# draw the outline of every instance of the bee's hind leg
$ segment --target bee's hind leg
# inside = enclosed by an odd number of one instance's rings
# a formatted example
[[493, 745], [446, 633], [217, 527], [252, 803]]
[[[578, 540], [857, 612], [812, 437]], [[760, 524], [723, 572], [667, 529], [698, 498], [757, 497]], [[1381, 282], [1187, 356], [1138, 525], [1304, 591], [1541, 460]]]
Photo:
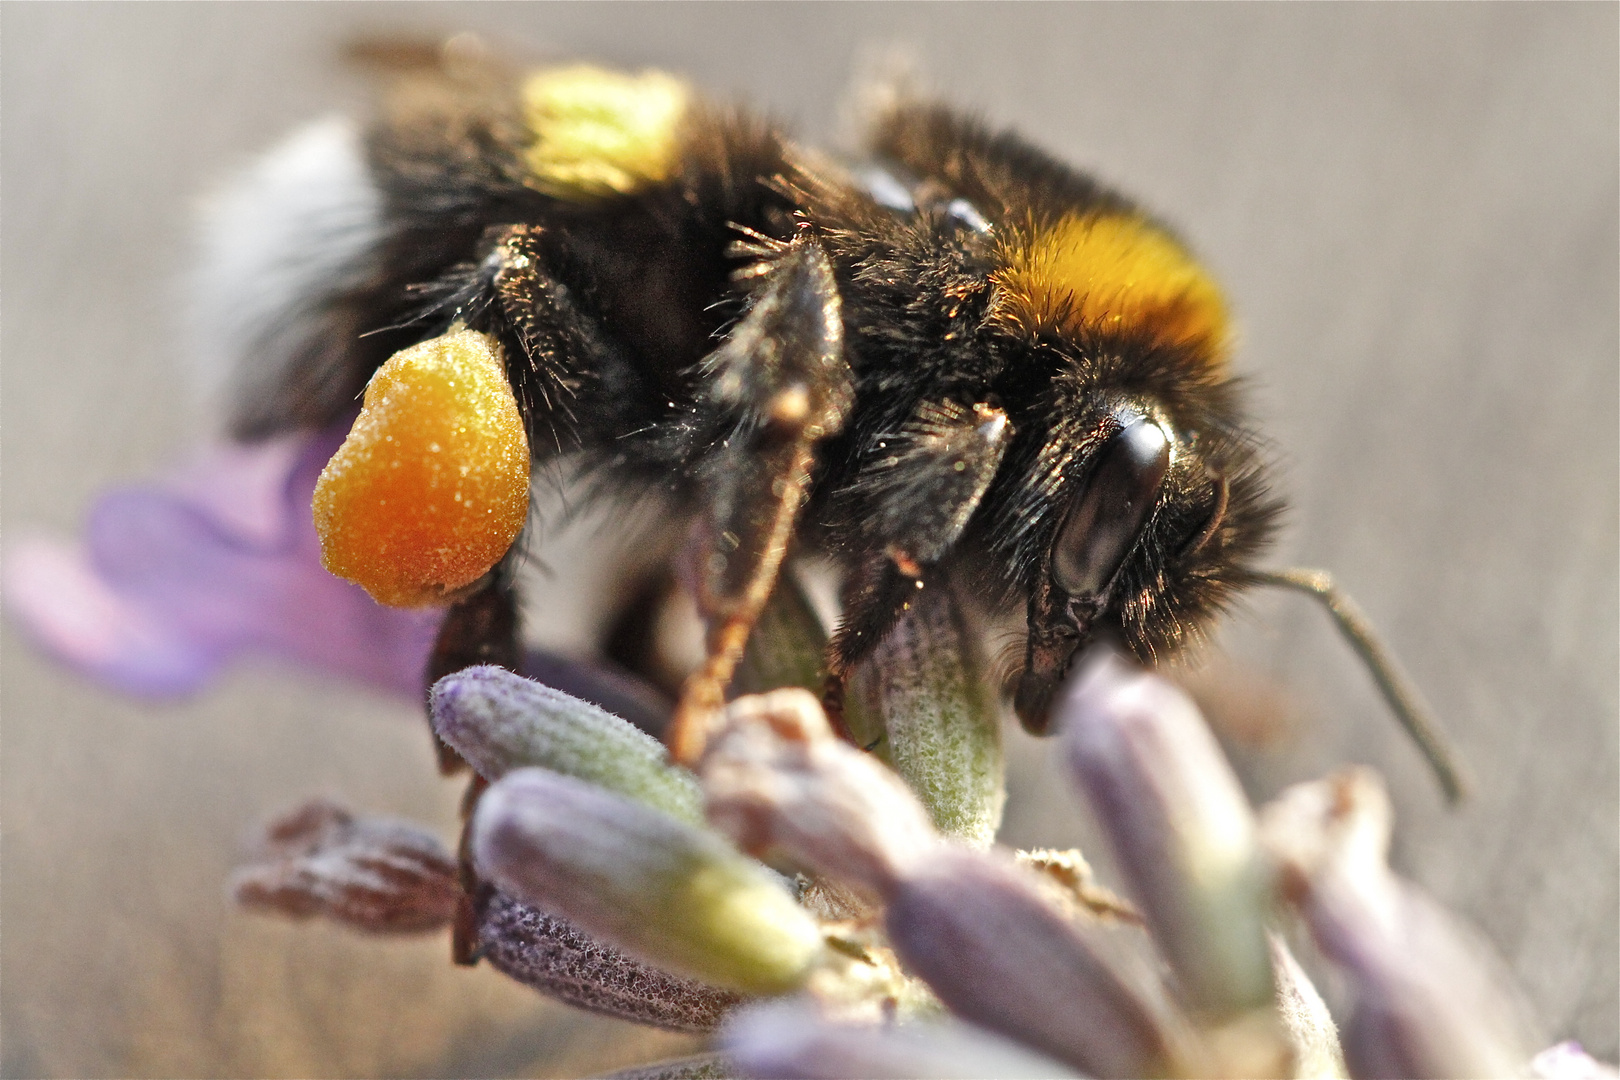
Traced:
[[699, 440], [693, 449], [694, 478], [708, 503], [700, 535], [699, 606], [709, 625], [705, 662], [687, 681], [665, 739], [674, 760], [689, 765], [697, 760], [752, 629], [773, 590], [810, 485], [817, 443], [840, 430], [853, 400], [853, 377], [843, 351], [840, 303], [828, 258], [807, 229], [772, 254], [755, 272], [759, 280], [748, 309], [722, 345], [704, 361], [705, 379], [699, 405]]
[[[513, 585], [509, 555], [470, 592], [451, 605], [442, 623], [424, 671], [424, 695], [431, 723], [431, 694], [438, 680], [465, 668], [489, 663], [517, 671], [522, 651], [519, 640], [516, 591]], [[469, 830], [472, 813], [488, 782], [474, 773], [462, 802], [463, 831], [457, 848], [462, 890], [452, 934], [452, 957], [457, 964], [474, 965], [481, 955], [476, 933], [481, 908], [488, 900], [489, 887], [480, 882], [469, 857]], [[433, 736], [441, 772], [448, 776], [467, 770], [469, 764], [434, 732]]]
[[[510, 570], [506, 568], [509, 556], [469, 593], [450, 606], [440, 627], [424, 672], [424, 692], [431, 720], [431, 696], [434, 685], [445, 676], [475, 665], [495, 665], [517, 672], [521, 662], [516, 593]], [[467, 768], [467, 763], [434, 732], [434, 739], [441, 773], [452, 776]]]
[[[508, 375], [524, 416], [532, 452], [538, 459], [568, 450], [577, 440], [574, 400], [591, 386], [586, 372], [605, 370], [619, 360], [603, 342], [593, 323], [578, 310], [567, 290], [548, 272], [544, 229], [513, 224], [485, 234], [486, 253], [480, 262], [457, 267], [425, 292], [434, 300], [429, 311], [495, 335], [501, 343]], [[443, 677], [474, 665], [493, 664], [519, 673], [523, 666], [515, 575], [523, 544], [521, 537], [499, 564], [446, 612], [423, 675], [430, 718], [432, 687]], [[488, 780], [474, 774], [462, 802], [463, 829], [459, 849], [463, 893], [454, 926], [452, 953], [457, 964], [475, 964], [481, 955], [476, 926], [493, 890], [475, 873], [468, 846], [470, 820]], [[441, 771], [448, 775], [464, 771], [468, 764], [434, 732]]]

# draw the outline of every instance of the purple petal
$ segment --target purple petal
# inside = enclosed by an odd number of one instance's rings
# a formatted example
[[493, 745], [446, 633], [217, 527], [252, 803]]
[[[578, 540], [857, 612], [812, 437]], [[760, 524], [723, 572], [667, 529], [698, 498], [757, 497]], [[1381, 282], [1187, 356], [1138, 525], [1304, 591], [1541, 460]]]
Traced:
[[1193, 702], [1170, 683], [1108, 651], [1090, 655], [1059, 697], [1064, 749], [1073, 775], [1086, 795], [1158, 943], [1182, 980], [1183, 989], [1200, 1009], [1229, 1016], [1267, 1003], [1273, 995], [1273, 981], [1265, 929], [1270, 880], [1256, 842], [1254, 816], [1237, 778]]
[[793, 1000], [750, 1006], [728, 1019], [723, 1039], [728, 1055], [748, 1077], [796, 1079], [858, 1077], [999, 1078], [1055, 1078], [1078, 1075], [1051, 1058], [1043, 1057], [988, 1031], [949, 1019], [902, 1025], [858, 1025], [828, 1020], [809, 1002]]
[[322, 566], [309, 504], [320, 469], [343, 438], [344, 424], [318, 434], [284, 438], [248, 446], [222, 445], [156, 483], [112, 490], [92, 510], [84, 548], [39, 538], [14, 546], [4, 571], [6, 602], [12, 616], [46, 653], [102, 681], [139, 694], [184, 694], [200, 689], [225, 661], [242, 652], [260, 652], [411, 696], [420, 694], [422, 673], [442, 612], [432, 609], [403, 611], [379, 606], [358, 587], [331, 576]]
[[[1130, 943], [1099, 924], [1067, 918], [1049, 904], [1032, 875], [991, 853], [942, 845], [924, 865], [910, 869], [891, 897], [884, 919], [892, 946], [909, 971], [926, 981], [944, 1003], [960, 1017], [1102, 1078], [1160, 1075], [1196, 1060], [1186, 1022], [1167, 998], [1154, 968]], [[1183, 1069], [1181, 1075], [1200, 1075], [1195, 1069]]]
[[32, 536], [11, 545], [4, 564], [4, 600], [10, 616], [43, 652], [102, 682], [142, 695], [187, 694], [206, 680], [219, 661], [216, 651], [176, 634], [149, 611], [112, 588], [91, 569], [87, 555], [77, 546]]

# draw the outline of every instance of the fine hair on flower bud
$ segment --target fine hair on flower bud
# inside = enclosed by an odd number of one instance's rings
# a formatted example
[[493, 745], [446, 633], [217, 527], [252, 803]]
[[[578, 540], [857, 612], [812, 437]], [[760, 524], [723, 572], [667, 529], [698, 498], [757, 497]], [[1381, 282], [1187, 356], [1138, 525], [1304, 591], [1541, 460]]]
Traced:
[[472, 823], [472, 852], [479, 871], [513, 897], [559, 915], [653, 963], [707, 982], [747, 993], [779, 993], [799, 986], [823, 947], [819, 928], [771, 871], [738, 853], [722, 837], [592, 784], [541, 769], [527, 768], [510, 773], [484, 793]]
[[1266, 1005], [1274, 996], [1265, 922], [1269, 906], [1270, 872], [1257, 844], [1254, 815], [1240, 784], [1193, 702], [1166, 680], [1138, 668], [1108, 650], [1090, 656], [1063, 693], [1058, 705], [1064, 748], [1074, 776], [1092, 806], [1158, 944], [1178, 974], [1191, 1006], [1218, 1017]]
[[590, 782], [694, 824], [702, 822], [702, 795], [691, 772], [668, 765], [663, 745], [628, 722], [578, 698], [489, 664], [463, 669], [438, 681], [432, 691], [430, 709], [437, 734], [483, 777], [493, 781], [518, 768], [535, 766]]

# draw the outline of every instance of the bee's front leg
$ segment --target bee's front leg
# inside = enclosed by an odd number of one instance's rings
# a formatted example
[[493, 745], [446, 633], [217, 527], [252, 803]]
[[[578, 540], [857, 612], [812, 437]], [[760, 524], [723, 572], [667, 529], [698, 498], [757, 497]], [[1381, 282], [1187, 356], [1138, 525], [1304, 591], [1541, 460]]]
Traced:
[[829, 261], [815, 238], [805, 230], [757, 269], [760, 282], [744, 317], [704, 363], [705, 381], [699, 401], [699, 441], [694, 450], [694, 476], [707, 505], [699, 564], [700, 606], [710, 625], [705, 663], [688, 679], [666, 737], [673, 759], [690, 764], [697, 759], [751, 631], [774, 587], [811, 482], [816, 443], [840, 430], [853, 401], [853, 375], [844, 356], [840, 304]]
[[953, 401], [925, 401], [902, 430], [876, 440], [854, 481], [837, 496], [853, 534], [851, 545], [863, 552], [844, 586], [844, 618], [828, 647], [824, 702], [835, 723], [841, 718], [844, 683], [854, 665], [867, 656], [893, 628], [918, 591], [936, 582], [932, 570], [959, 539], [992, 482], [1015, 431], [1002, 410], [990, 401], [967, 406]]

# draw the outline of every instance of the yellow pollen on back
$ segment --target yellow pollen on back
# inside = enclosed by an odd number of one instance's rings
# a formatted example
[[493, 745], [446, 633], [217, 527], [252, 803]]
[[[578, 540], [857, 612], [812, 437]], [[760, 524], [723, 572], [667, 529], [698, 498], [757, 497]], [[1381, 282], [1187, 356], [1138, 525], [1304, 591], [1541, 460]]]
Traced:
[[1077, 333], [1120, 333], [1144, 336], [1161, 344], [1193, 346], [1212, 364], [1223, 363], [1229, 344], [1229, 318], [1221, 289], [1191, 255], [1165, 232], [1139, 216], [1088, 214], [1067, 216], [1054, 225], [1026, 235], [1009, 246], [1004, 267], [992, 277], [998, 288], [997, 317], [1028, 332], [1044, 329]]
[[535, 188], [561, 198], [584, 199], [631, 193], [646, 185], [669, 179], [679, 159], [679, 127], [688, 110], [692, 93], [686, 83], [663, 72], [649, 71], [631, 75], [583, 64], [534, 72], [523, 82], [520, 92], [523, 115], [533, 139], [524, 156]]

